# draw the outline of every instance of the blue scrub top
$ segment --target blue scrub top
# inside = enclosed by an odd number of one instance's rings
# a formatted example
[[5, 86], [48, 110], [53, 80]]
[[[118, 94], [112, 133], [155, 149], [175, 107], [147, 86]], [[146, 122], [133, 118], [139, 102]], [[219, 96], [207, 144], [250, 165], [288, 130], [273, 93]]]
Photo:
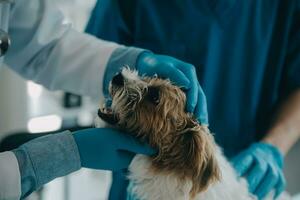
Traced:
[[152, 50], [155, 53], [170, 55], [195, 65], [200, 83], [207, 97], [210, 128], [215, 135], [216, 140], [223, 148], [227, 156], [231, 156], [246, 148], [252, 143], [262, 138], [266, 133], [271, 124], [280, 103], [286, 99], [290, 93], [300, 88], [300, 0], [253, 0], [249, 1], [227, 0], [184, 0], [174, 0], [170, 1], [156, 0], [98, 0], [87, 27], [87, 32], [100, 38], [113, 41], [127, 45], [140, 47]]
[[122, 44], [150, 49], [155, 53], [170, 55], [195, 65], [200, 83], [207, 97], [210, 128], [215, 135], [216, 141], [224, 148], [226, 155], [230, 156], [245, 148], [255, 141], [261, 139], [268, 129], [280, 101], [286, 99], [287, 95], [300, 86], [300, 1], [292, 0], [287, 1], [273, 0], [253, 0], [249, 1], [225, 0], [173, 1], [151, 0], [136, 1], [130, 0], [98, 0], [87, 27], [87, 32], [103, 39], [117, 42]]

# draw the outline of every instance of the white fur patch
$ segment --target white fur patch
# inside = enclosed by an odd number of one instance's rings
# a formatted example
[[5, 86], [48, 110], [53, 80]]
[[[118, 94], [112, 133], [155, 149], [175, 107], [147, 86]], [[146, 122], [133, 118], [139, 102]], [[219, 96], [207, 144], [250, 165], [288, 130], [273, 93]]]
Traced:
[[[128, 177], [132, 183], [131, 189], [129, 192], [134, 194], [139, 200], [189, 200], [189, 193], [193, 185], [189, 181], [183, 182], [173, 175], [168, 175], [156, 173], [156, 174], [149, 170], [151, 166], [151, 160], [147, 156], [141, 155], [134, 156], [134, 158], [129, 168], [130, 174]], [[224, 156], [219, 148], [216, 153], [222, 176], [221, 181], [212, 185], [205, 191], [196, 195], [195, 200], [256, 200], [256, 198], [248, 192], [248, 187], [245, 179], [236, 179], [237, 176], [234, 170]], [[285, 194], [284, 194], [279, 197], [280, 200], [288, 200], [291, 198]], [[273, 193], [271, 192], [265, 200], [273, 200]]]
[[129, 70], [131, 69], [127, 66], [128, 67], [124, 67], [122, 70], [122, 72], [121, 72], [125, 79], [136, 81], [139, 81], [140, 79], [140, 77], [138, 75], [138, 71], [134, 70]]

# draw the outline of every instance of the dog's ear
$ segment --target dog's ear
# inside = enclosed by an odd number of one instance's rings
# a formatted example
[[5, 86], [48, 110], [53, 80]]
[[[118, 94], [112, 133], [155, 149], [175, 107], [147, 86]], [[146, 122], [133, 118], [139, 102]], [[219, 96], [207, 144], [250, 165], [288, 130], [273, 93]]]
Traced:
[[99, 117], [104, 121], [109, 124], [114, 125], [118, 123], [119, 122], [119, 118], [115, 113], [111, 112], [104, 111], [104, 109], [99, 109], [97, 114], [98, 114]]
[[201, 126], [192, 119], [191, 118], [189, 122], [188, 122], [186, 130], [183, 136], [183, 141], [185, 152], [184, 151], [185, 158], [191, 171], [191, 175], [193, 186], [190, 195], [193, 197], [198, 193], [207, 189], [210, 184], [220, 179], [220, 171], [215, 155], [215, 144], [212, 136], [209, 131], [207, 127]]

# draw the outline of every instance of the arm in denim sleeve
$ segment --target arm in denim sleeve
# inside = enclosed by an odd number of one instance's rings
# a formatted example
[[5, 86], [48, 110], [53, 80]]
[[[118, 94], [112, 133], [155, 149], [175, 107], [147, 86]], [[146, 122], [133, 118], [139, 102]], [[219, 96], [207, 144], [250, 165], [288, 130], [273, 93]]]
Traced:
[[72, 135], [69, 131], [66, 131], [61, 133], [48, 135], [43, 137], [38, 138], [24, 144], [18, 148], [13, 151], [16, 155], [19, 166], [21, 177], [21, 191], [22, 189], [21, 199], [25, 198], [25, 197], [45, 184], [58, 177], [64, 176], [81, 168], [80, 158], [77, 146], [74, 139]]
[[136, 69], [136, 62], [140, 54], [147, 51], [147, 50], [142, 49], [134, 47], [120, 47], [113, 51], [113, 52], [107, 64], [104, 77], [103, 84], [103, 92], [106, 99], [108, 96], [108, 91], [109, 83], [112, 79], [113, 76], [118, 72], [125, 66], [127, 66], [131, 69]]

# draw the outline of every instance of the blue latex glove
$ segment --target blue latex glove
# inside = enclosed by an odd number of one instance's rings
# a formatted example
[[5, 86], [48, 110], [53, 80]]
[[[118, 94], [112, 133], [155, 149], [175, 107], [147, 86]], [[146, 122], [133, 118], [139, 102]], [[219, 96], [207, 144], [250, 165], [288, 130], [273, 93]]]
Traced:
[[246, 150], [236, 156], [232, 160], [233, 167], [235, 168], [239, 176], [243, 176], [247, 179], [249, 186], [249, 191], [254, 194], [260, 199], [263, 199], [271, 190], [275, 189], [275, 199], [285, 189], [286, 183], [282, 170], [283, 166], [283, 157], [277, 148], [272, 145], [265, 143], [255, 143]]
[[134, 138], [124, 133], [118, 131], [114, 129], [106, 128], [91, 128], [77, 131], [73, 133], [74, 138], [77, 144], [81, 160], [82, 167], [115, 171], [127, 168], [131, 162], [136, 153], [141, 154], [151, 155], [155, 154], [155, 150], [146, 145], [139, 142]]
[[188, 112], [193, 113], [199, 122], [203, 124], [208, 124], [208, 118], [206, 98], [204, 93], [198, 81], [195, 68], [194, 66], [188, 63], [181, 61], [169, 56], [159, 55], [154, 54], [149, 52], [143, 52], [138, 58], [137, 62], [136, 67], [140, 75], [144, 75], [151, 76], [157, 75], [158, 77], [171, 79], [170, 81], [179, 86], [186, 91], [187, 101], [186, 108]]

